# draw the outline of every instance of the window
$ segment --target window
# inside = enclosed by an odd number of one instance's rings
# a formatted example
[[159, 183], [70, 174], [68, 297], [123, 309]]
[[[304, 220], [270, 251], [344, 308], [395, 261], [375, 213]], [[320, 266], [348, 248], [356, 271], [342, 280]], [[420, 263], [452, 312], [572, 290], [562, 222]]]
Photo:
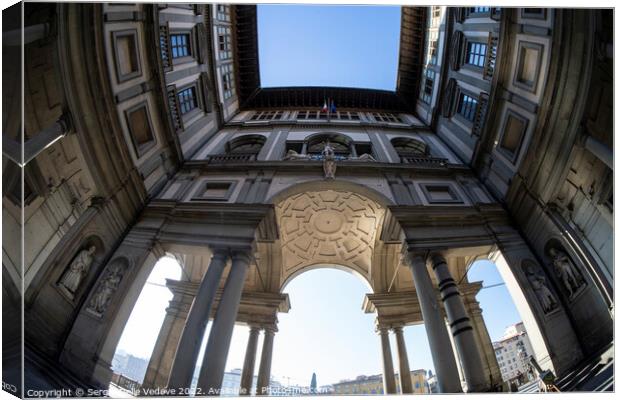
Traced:
[[177, 58], [186, 57], [191, 55], [190, 48], [190, 37], [189, 33], [184, 33], [182, 34], [174, 34], [170, 35], [171, 50], [173, 59]]
[[398, 154], [399, 156], [403, 157], [417, 155], [421, 156], [425, 155], [427, 151], [427, 147], [425, 143], [419, 140], [411, 138], [395, 138], [391, 140], [392, 145]]
[[218, 56], [220, 60], [226, 60], [232, 58], [231, 33], [231, 27], [217, 26], [218, 42]]
[[437, 57], [438, 35], [438, 31], [431, 31], [429, 32], [428, 53], [428, 63], [436, 65], [437, 63]]
[[263, 111], [261, 112], [255, 112], [250, 119], [252, 121], [262, 121], [277, 120], [282, 118], [283, 112], [281, 111]]
[[137, 41], [137, 30], [125, 30], [127, 31], [114, 32], [113, 35], [115, 54], [117, 77], [119, 82], [123, 82], [141, 75], [141, 68], [139, 60]]
[[489, 13], [490, 11], [490, 7], [469, 7], [469, 12], [472, 14], [478, 13], [480, 14], [485, 13]]
[[224, 5], [220, 4], [216, 6], [216, 19], [220, 21], [226, 22], [230, 22], [231, 21], [230, 12], [230, 6], [228, 5]]
[[241, 153], [246, 154], [252, 154], [257, 155], [262, 148], [266, 140], [265, 136], [259, 135], [245, 135], [234, 139], [227, 143], [226, 148], [226, 152], [229, 153], [237, 154]]
[[430, 184], [422, 183], [420, 185], [424, 194], [426, 198], [429, 203], [437, 203], [441, 204], [448, 203], [463, 203], [454, 189], [451, 184]]
[[502, 135], [499, 142], [500, 150], [514, 162], [518, 154], [524, 136], [527, 128], [527, 121], [528, 120], [509, 110], [507, 114]]
[[126, 118], [128, 127], [137, 157], [141, 157], [155, 142], [154, 136], [152, 130], [147, 107], [145, 102], [135, 107], [126, 111]]
[[468, 42], [467, 45], [466, 62], [467, 64], [479, 67], [484, 67], [486, 54], [487, 45], [485, 43], [475, 42]]
[[222, 84], [224, 99], [228, 99], [233, 96], [234, 84], [234, 79], [233, 75], [232, 64], [227, 64], [221, 67]]
[[372, 113], [373, 116], [377, 122], [399, 123], [402, 123], [402, 120], [398, 117], [391, 113]]
[[462, 116], [469, 121], [474, 122], [477, 100], [470, 96], [461, 92], [457, 108], [457, 112]]
[[425, 72], [425, 78], [423, 90], [421, 92], [421, 98], [423, 102], [427, 104], [431, 104], [432, 97], [433, 93], [434, 82], [435, 76], [435, 71], [428, 69]]
[[190, 87], [179, 92], [178, 96], [180, 111], [182, 115], [187, 113], [192, 110], [198, 107], [196, 93], [196, 87]]
[[324, 148], [326, 142], [329, 141], [331, 146], [334, 150], [335, 154], [341, 156], [349, 156], [351, 152], [351, 141], [346, 137], [342, 135], [332, 134], [327, 135], [322, 135], [316, 136], [308, 140], [307, 149], [307, 153], [313, 155], [320, 155]]
[[441, 10], [441, 6], [432, 6], [431, 9], [431, 26], [435, 27], [439, 25], [440, 24]]
[[201, 189], [192, 197], [192, 200], [215, 201], [225, 201], [229, 199], [233, 189], [235, 185], [235, 182], [227, 181], [208, 181], [203, 184]]

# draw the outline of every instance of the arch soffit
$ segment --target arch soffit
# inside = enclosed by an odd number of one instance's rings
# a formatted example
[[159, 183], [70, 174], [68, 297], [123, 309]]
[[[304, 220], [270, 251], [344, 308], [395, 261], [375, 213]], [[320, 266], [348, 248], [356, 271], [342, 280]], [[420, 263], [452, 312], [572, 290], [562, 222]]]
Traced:
[[315, 264], [310, 264], [303, 267], [288, 275], [285, 279], [281, 281], [279, 290], [282, 294], [290, 282], [299, 276], [306, 272], [319, 269], [333, 269], [342, 271], [350, 274], [361, 280], [363, 282], [370, 292], [374, 292], [372, 284], [368, 276], [364, 275], [364, 271], [360, 270], [358, 266], [352, 266], [336, 264], [330, 264], [319, 263]]
[[296, 190], [275, 204], [276, 220], [279, 227], [282, 256], [282, 267], [280, 275], [280, 287], [302, 272], [321, 266], [341, 267], [350, 272], [354, 271], [364, 277], [372, 289], [371, 276], [371, 267], [376, 240], [379, 236], [385, 213], [385, 206], [359, 193], [321, 187], [320, 190]]

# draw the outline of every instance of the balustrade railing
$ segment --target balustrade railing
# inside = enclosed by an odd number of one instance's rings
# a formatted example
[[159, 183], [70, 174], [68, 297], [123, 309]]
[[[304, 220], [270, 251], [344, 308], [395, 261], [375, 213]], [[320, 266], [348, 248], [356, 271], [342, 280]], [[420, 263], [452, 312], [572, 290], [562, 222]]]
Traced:
[[113, 373], [112, 377], [111, 382], [115, 384], [119, 387], [128, 391], [132, 393], [137, 393], [141, 387], [141, 383], [133, 380], [121, 374]]
[[229, 153], [225, 154], [218, 154], [212, 155], [207, 158], [207, 163], [227, 163], [248, 162], [255, 161], [257, 155], [254, 153]]

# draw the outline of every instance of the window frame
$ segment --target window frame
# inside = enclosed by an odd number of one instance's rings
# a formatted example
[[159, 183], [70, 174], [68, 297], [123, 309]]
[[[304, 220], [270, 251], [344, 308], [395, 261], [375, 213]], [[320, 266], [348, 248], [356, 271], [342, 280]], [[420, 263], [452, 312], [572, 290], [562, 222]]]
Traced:
[[[219, 67], [220, 74], [220, 78], [222, 90], [222, 96], [225, 102], [231, 98], [235, 96], [236, 85], [234, 73], [234, 69], [233, 63], [226, 63]], [[227, 81], [226, 77], [229, 77], [228, 82], [228, 88], [225, 87]]]
[[[148, 153], [151, 149], [157, 145], [157, 136], [153, 127], [149, 106], [146, 100], [128, 108], [124, 111], [127, 128], [137, 160], [139, 159]], [[138, 143], [135, 135], [131, 129], [131, 122], [130, 115], [143, 107], [145, 110], [147, 123], [153, 139], [143, 144]]]
[[[232, 34], [232, 30], [231, 26], [223, 25], [216, 25], [216, 32], [218, 45], [218, 61], [225, 61], [233, 59], [233, 51]], [[222, 45], [224, 45], [224, 49], [221, 49]], [[222, 37], [224, 40], [222, 41]]]
[[[190, 200], [195, 201], [222, 202], [226, 202], [230, 201], [232, 195], [238, 181], [230, 180], [223, 181], [217, 180], [209, 180], [207, 179], [199, 184], [198, 188]], [[209, 184], [228, 184], [229, 186], [226, 193], [222, 196], [205, 196], [204, 194], [207, 190]]]
[[[465, 37], [463, 41], [463, 47], [461, 65], [462, 67], [466, 67], [470, 69], [481, 73], [484, 69], [488, 55], [488, 38], [478, 37], [473, 38]], [[484, 53], [480, 53], [470, 52], [470, 46], [473, 47], [477, 45], [484, 49]], [[477, 56], [480, 60], [480, 64], [470, 63], [470, 55]]]
[[[474, 123], [476, 115], [476, 111], [479, 101], [479, 96], [471, 92], [458, 87], [457, 90], [456, 102], [453, 117], [457, 117], [460, 121], [472, 127]], [[471, 120], [465, 115], [461, 113], [460, 109], [462, 101], [462, 96], [467, 96], [474, 102], [470, 110], [471, 116]]]
[[[187, 63], [195, 60], [196, 50], [196, 46], [193, 30], [179, 29], [170, 29], [168, 33], [169, 53], [170, 61], [173, 66], [175, 65]], [[187, 35], [187, 50], [188, 54], [183, 56], [179, 56], [175, 57], [173, 54], [175, 48], [172, 43], [173, 36], [184, 36]]]
[[[496, 150], [506, 158], [511, 163], [515, 166], [519, 159], [528, 131], [530, 120], [521, 114], [510, 108], [506, 110], [505, 116], [501, 124], [502, 128], [498, 137], [497, 142]], [[511, 115], [514, 118], [523, 122], [523, 128], [517, 145], [513, 153], [501, 145], [506, 134], [507, 123]]]
[[[112, 32], [112, 43], [114, 54], [114, 58], [117, 80], [119, 84], [141, 76], [142, 76], [142, 72], [140, 54], [140, 48], [139, 37], [137, 29], [133, 28], [134, 29], [125, 29]], [[131, 37], [134, 45], [133, 54], [136, 64], [136, 70], [123, 74], [121, 71], [118, 44], [121, 37]]]

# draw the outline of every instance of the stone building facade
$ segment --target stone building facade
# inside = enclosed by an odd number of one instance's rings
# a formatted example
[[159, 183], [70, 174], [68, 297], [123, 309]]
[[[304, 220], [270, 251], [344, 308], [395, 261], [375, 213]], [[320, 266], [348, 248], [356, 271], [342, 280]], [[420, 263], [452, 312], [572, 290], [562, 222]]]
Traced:
[[[143, 385], [150, 388], [172, 388], [185, 395], [197, 363], [202, 364], [197, 386], [204, 392], [221, 387], [233, 326], [241, 323], [251, 327], [241, 386], [247, 387], [258, 370], [258, 387], [268, 387], [279, 312], [287, 312], [291, 304], [282, 289], [292, 278], [312, 268], [329, 265], [353, 271], [367, 281], [371, 290], [363, 300], [365, 312], [376, 313], [378, 339], [384, 361], [384, 393], [395, 393], [393, 363], [410, 372], [402, 327], [423, 322], [428, 335], [440, 392], [461, 392], [458, 363], [469, 391], [500, 390], [501, 374], [476, 296], [482, 283], [466, 281], [467, 267], [477, 259], [493, 260], [505, 280], [528, 332], [539, 365], [561, 377], [613, 344], [613, 276], [612, 13], [608, 10], [471, 7], [402, 7], [399, 83], [395, 92], [342, 88], [261, 88], [258, 67], [256, 6], [222, 4], [24, 3], [24, 27], [20, 27], [21, 3], [4, 11], [3, 160], [3, 376], [15, 394], [41, 388], [108, 387], [113, 355], [130, 312], [156, 261], [167, 254], [179, 259], [183, 278], [168, 285], [173, 294]], [[214, 319], [203, 361], [196, 358], [208, 320]], [[334, 99], [338, 112], [320, 113], [325, 96]], [[264, 335], [261, 359], [256, 359], [257, 336]], [[390, 334], [396, 337], [395, 359], [390, 348]], [[402, 393], [411, 393], [411, 385], [401, 382]], [[24, 49], [23, 75], [18, 59]]]

